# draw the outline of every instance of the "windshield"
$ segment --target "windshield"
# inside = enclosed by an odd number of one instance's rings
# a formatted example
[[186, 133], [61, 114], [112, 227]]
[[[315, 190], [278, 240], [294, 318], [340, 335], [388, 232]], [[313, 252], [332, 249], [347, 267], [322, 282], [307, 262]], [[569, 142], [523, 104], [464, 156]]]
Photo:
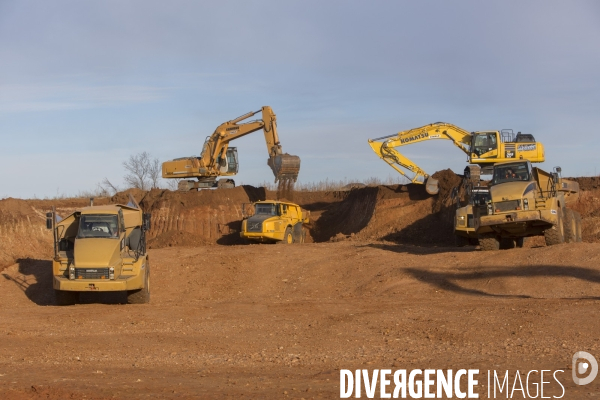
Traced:
[[499, 166], [494, 166], [494, 175], [492, 181], [493, 185], [494, 184], [513, 181], [527, 181], [530, 179], [529, 174], [527, 163], [520, 163], [516, 164], [511, 164]]
[[477, 156], [481, 156], [483, 154], [496, 149], [497, 147], [497, 143], [496, 136], [495, 132], [489, 132], [487, 133], [480, 133], [475, 136], [474, 139], [473, 151]]
[[87, 215], [82, 215], [80, 219], [79, 230], [77, 238], [119, 238], [118, 219], [117, 215], [106, 215], [108, 214], [96, 215], [91, 214]]
[[258, 215], [276, 215], [276, 208], [275, 204], [257, 204], [256, 206], [256, 210], [255, 214]]
[[490, 192], [487, 190], [483, 191], [474, 191], [471, 198], [474, 205], [485, 205], [487, 201], [491, 200]]

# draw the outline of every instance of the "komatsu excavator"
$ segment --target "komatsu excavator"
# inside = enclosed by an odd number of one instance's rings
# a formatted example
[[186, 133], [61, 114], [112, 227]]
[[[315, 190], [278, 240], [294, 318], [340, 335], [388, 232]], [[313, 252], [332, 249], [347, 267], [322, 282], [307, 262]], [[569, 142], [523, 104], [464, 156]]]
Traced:
[[[241, 137], [262, 129], [265, 137], [269, 158], [267, 163], [275, 175], [275, 181], [289, 189], [297, 179], [300, 167], [300, 157], [283, 153], [277, 132], [276, 121], [276, 116], [270, 106], [264, 106], [258, 111], [248, 113], [218, 126], [212, 135], [206, 138], [200, 157], [195, 156], [176, 159], [162, 163], [162, 178], [182, 178], [177, 188], [182, 191], [197, 189], [218, 187], [223, 188], [234, 187], [236, 183], [231, 179], [224, 178], [217, 181], [218, 177], [235, 175], [238, 171], [238, 165], [237, 148], [229, 146], [230, 142]], [[253, 116], [262, 111], [262, 119], [239, 123]], [[185, 178], [195, 178], [198, 180], [189, 180]]]
[[396, 147], [437, 139], [449, 140], [467, 155], [467, 162], [471, 164], [465, 170], [467, 178], [478, 184], [481, 174], [491, 174], [494, 163], [522, 160], [528, 160], [533, 163], [545, 161], [544, 150], [542, 143], [536, 142], [533, 135], [519, 132], [515, 135], [511, 129], [504, 129], [500, 131], [484, 131], [470, 132], [449, 123], [439, 122], [401, 132], [397, 134], [373, 139], [369, 139], [369, 143], [375, 153], [401, 174], [408, 178], [412, 183], [425, 184], [427, 192], [431, 194], [438, 194], [438, 181], [434, 179], [409, 159], [397, 151]]

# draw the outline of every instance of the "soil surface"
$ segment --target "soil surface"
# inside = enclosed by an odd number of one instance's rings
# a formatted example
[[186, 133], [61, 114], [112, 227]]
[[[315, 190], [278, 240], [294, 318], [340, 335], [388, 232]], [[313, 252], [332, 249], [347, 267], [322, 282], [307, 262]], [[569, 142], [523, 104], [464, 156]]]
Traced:
[[[1, 272], [0, 287], [0, 398], [7, 399], [257, 398], [339, 398], [339, 369], [472, 369], [506, 371], [557, 370], [568, 399], [597, 398], [600, 381], [577, 388], [571, 380], [571, 356], [581, 350], [600, 356], [598, 308], [600, 297], [600, 244], [581, 243], [486, 253], [471, 249], [430, 248], [371, 241], [347, 241], [300, 245], [207, 246], [151, 250], [152, 276], [152, 300], [148, 305], [123, 305], [121, 296], [81, 296], [82, 305], [54, 307], [49, 260], [24, 259]], [[549, 384], [544, 395], [561, 395], [560, 386]], [[485, 398], [485, 375], [481, 375], [481, 398]]]
[[[565, 399], [597, 398], [600, 394], [600, 378], [586, 386], [575, 386], [571, 377], [571, 358], [576, 351], [587, 351], [600, 359], [600, 324], [598, 314], [600, 295], [600, 192], [593, 178], [578, 178], [583, 188], [578, 201], [569, 205], [581, 213], [584, 242], [547, 247], [539, 237], [527, 241], [526, 248], [483, 253], [474, 247], [453, 248], [451, 191], [462, 179], [448, 170], [433, 175], [440, 181], [440, 194], [430, 197], [420, 185], [363, 187], [327, 192], [294, 192], [294, 201], [310, 212], [308, 243], [301, 245], [238, 245], [243, 203], [276, 198], [277, 193], [249, 186], [184, 193], [161, 190], [121, 192], [112, 198], [95, 199], [95, 204], [126, 203], [130, 193], [152, 217], [149, 245], [152, 268], [151, 304], [126, 306], [124, 294], [82, 294], [78, 306], [56, 307], [51, 278], [52, 236], [45, 228], [45, 214], [54, 206], [63, 217], [89, 202], [85, 199], [40, 200], [0, 199], [0, 339], [0, 399], [85, 399], [340, 398], [340, 369], [480, 369], [480, 398], [487, 398], [487, 370], [510, 371], [511, 384], [517, 370], [523, 375], [534, 369], [564, 370], [558, 376], [566, 391]], [[560, 385], [547, 384], [544, 396], [561, 395]]]

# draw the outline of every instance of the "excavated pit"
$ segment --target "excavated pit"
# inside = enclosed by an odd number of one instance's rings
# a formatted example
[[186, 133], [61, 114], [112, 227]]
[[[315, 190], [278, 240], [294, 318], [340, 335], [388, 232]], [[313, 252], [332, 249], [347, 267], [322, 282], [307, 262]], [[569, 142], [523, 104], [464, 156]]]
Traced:
[[[399, 185], [360, 187], [349, 190], [312, 192], [296, 191], [293, 195], [294, 201], [311, 212], [307, 238], [308, 243], [346, 240], [385, 241], [422, 246], [453, 246], [451, 189], [461, 184], [462, 177], [449, 170], [442, 170], [432, 176], [439, 181], [439, 194], [432, 196], [427, 194], [423, 185]], [[250, 186], [241, 186], [230, 189], [203, 190], [196, 192], [175, 192], [167, 190], [152, 190], [148, 192], [133, 190], [119, 193], [111, 198], [96, 198], [94, 204], [126, 203], [130, 193], [136, 198], [144, 210], [152, 214], [152, 227], [148, 234], [150, 248], [209, 245], [216, 244], [225, 245], [242, 244], [239, 234], [242, 217], [242, 204], [256, 201], [277, 198], [277, 192]], [[0, 266], [8, 265], [21, 258], [49, 258], [52, 252], [51, 235], [45, 228], [45, 213], [55, 206], [60, 215], [67, 215], [76, 208], [89, 204], [89, 199], [25, 200], [8, 198], [0, 201]], [[583, 215], [583, 241], [600, 242], [600, 191], [597, 187], [597, 178], [577, 178], [582, 188], [580, 199], [573, 207]]]

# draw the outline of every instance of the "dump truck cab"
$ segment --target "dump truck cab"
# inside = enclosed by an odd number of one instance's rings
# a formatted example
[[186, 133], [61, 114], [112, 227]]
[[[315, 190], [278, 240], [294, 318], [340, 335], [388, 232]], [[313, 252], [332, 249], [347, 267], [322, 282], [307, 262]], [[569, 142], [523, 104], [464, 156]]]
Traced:
[[62, 305], [74, 304], [77, 300], [80, 292], [126, 291], [129, 303], [147, 303], [149, 299], [149, 261], [146, 249], [146, 232], [150, 226], [150, 214], [144, 214], [132, 197], [127, 205], [88, 206], [77, 210], [63, 219], [53, 211], [47, 214], [47, 227], [53, 231], [54, 245], [53, 272], [53, 286], [56, 296], [57, 304]]
[[581, 226], [579, 214], [568, 208], [568, 204], [578, 199], [579, 186], [576, 182], [563, 179], [560, 175], [561, 170], [559, 166], [551, 173], [532, 167], [530, 162], [526, 160], [498, 164], [494, 166], [493, 177], [489, 184], [490, 198], [484, 209], [478, 210], [475, 216], [475, 227], [483, 250], [514, 247], [515, 243], [519, 248], [523, 243], [523, 238], [531, 236], [544, 235], [547, 246], [567, 242], [581, 241]]
[[303, 225], [309, 222], [309, 213], [296, 204], [287, 202], [266, 200], [243, 205], [243, 212], [244, 216], [240, 236], [249, 241], [269, 243], [278, 242], [282, 242], [287, 244], [298, 243], [303, 243], [305, 236]]

